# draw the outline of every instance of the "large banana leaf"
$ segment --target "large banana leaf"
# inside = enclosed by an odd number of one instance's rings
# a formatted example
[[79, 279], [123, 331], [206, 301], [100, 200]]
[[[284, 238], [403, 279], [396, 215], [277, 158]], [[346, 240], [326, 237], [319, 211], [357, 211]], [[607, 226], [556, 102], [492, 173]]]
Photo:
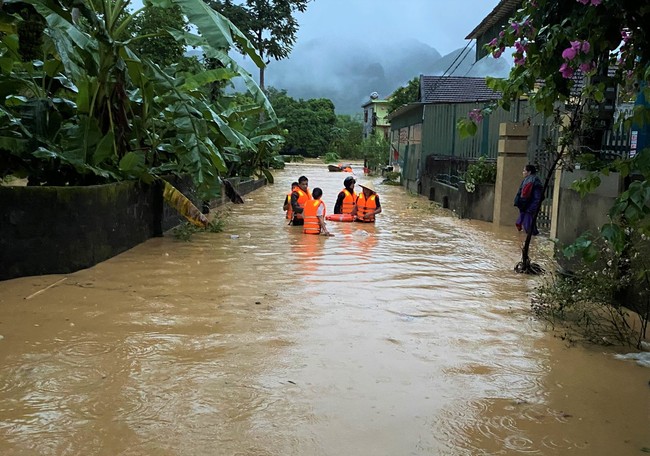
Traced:
[[263, 106], [271, 122], [277, 123], [278, 119], [272, 106], [265, 94], [248, 71], [240, 67], [228, 54], [222, 50], [227, 48], [214, 47], [217, 43], [212, 43], [203, 36], [199, 36], [186, 32], [175, 32], [169, 31], [176, 40], [180, 40], [186, 43], [190, 46], [202, 48], [204, 55], [209, 58], [213, 58], [217, 60], [223, 65], [235, 72], [238, 77], [242, 78], [248, 92], [259, 105]]
[[167, 7], [171, 4], [175, 4], [179, 6], [187, 17], [190, 23], [194, 24], [200, 33], [213, 48], [218, 49], [226, 49], [235, 48], [237, 44], [244, 54], [250, 57], [257, 66], [261, 68], [265, 66], [263, 61], [252, 44], [240, 30], [226, 18], [214, 10], [202, 0], [147, 0], [147, 3], [160, 7]]
[[195, 225], [204, 228], [209, 224], [207, 217], [186, 197], [172, 185], [164, 180], [164, 185], [163, 196], [164, 200], [174, 208], [189, 221]]

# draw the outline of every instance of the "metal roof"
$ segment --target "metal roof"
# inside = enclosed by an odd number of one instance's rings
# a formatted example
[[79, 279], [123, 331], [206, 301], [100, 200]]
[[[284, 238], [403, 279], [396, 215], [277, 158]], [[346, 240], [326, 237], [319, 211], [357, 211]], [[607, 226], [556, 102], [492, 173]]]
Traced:
[[477, 102], [497, 100], [501, 98], [501, 94], [487, 87], [485, 78], [473, 77], [439, 76], [421, 76], [420, 81], [420, 99], [422, 103], [448, 103]]
[[417, 102], [412, 102], [414, 103], [405, 104], [401, 106], [393, 111], [387, 116], [387, 120], [391, 120], [394, 118], [411, 111], [423, 105], [425, 103]]
[[500, 0], [500, 1], [490, 14], [484, 18], [482, 22], [471, 32], [467, 35], [466, 39], [473, 39], [478, 38], [493, 27], [509, 19], [521, 4], [523, 0]]

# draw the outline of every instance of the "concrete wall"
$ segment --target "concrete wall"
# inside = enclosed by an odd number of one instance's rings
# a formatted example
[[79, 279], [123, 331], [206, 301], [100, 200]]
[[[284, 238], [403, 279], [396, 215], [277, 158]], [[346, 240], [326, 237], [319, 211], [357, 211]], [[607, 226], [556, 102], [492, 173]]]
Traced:
[[494, 184], [481, 184], [477, 185], [475, 191], [471, 193], [467, 191], [462, 183], [457, 187], [434, 181], [430, 183], [428, 194], [429, 199], [438, 203], [444, 207], [455, 211], [460, 218], [464, 218], [491, 222], [493, 217], [494, 195]]
[[578, 193], [570, 188], [573, 182], [586, 176], [589, 172], [578, 170], [571, 172], [563, 171], [561, 175], [557, 205], [557, 229], [556, 236], [562, 245], [567, 245], [572, 243], [584, 232], [588, 230], [593, 233], [597, 232], [601, 225], [608, 222], [607, 215], [615, 200], [622, 190], [622, 180], [619, 173], [612, 173], [608, 176], [601, 175], [601, 185], [594, 191], [581, 198]]
[[[138, 182], [129, 181], [103, 185], [82, 187], [0, 187], [0, 280], [26, 276], [70, 272], [89, 267], [114, 256], [152, 237], [162, 236], [163, 232], [181, 223], [185, 219], [162, 201], [162, 185], [147, 186]], [[167, 179], [200, 208], [201, 204], [193, 194], [191, 180], [172, 177]], [[263, 180], [241, 183], [236, 180], [232, 184], [240, 194], [245, 194], [265, 184]], [[214, 201], [212, 207], [222, 202]]]

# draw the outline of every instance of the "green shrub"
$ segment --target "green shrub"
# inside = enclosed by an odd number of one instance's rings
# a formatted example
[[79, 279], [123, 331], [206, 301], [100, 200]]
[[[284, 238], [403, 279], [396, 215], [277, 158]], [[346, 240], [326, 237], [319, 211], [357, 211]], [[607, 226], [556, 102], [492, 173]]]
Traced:
[[324, 158], [323, 158], [325, 163], [334, 163], [339, 162], [341, 161], [341, 157], [335, 152], [329, 152], [325, 154]]
[[496, 163], [488, 161], [485, 156], [481, 156], [476, 162], [469, 165], [467, 170], [463, 177], [465, 183], [465, 187], [468, 192], [474, 192], [477, 184], [489, 183], [494, 184], [496, 181], [497, 168]]
[[229, 212], [223, 211], [216, 211], [213, 215], [205, 229], [196, 226], [188, 222], [185, 222], [172, 229], [172, 234], [177, 240], [190, 241], [194, 233], [205, 231], [214, 233], [223, 232]]
[[385, 179], [383, 183], [389, 185], [400, 185], [401, 176], [401, 172], [391, 171], [389, 172], [384, 173]]

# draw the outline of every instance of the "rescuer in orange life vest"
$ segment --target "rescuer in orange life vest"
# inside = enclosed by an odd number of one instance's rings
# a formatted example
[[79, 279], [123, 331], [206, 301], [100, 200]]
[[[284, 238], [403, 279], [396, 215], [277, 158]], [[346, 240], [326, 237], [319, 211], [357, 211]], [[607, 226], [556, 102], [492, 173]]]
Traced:
[[312, 197], [314, 198], [305, 203], [303, 215], [304, 215], [304, 225], [303, 232], [306, 234], [312, 234], [317, 235], [322, 234], [328, 236], [334, 236], [327, 229], [325, 221], [326, 211], [325, 203], [320, 199], [322, 195], [322, 190], [318, 187], [313, 189]]
[[291, 185], [291, 191], [286, 195], [283, 206], [283, 210], [286, 211], [286, 219], [290, 221], [292, 220], [293, 216], [293, 212], [291, 206], [291, 196], [295, 189], [299, 187], [299, 186], [298, 182], [293, 181]]
[[334, 214], [351, 214], [353, 209], [356, 202], [357, 196], [354, 190], [354, 188], [356, 181], [353, 176], [349, 176], [344, 179], [344, 188], [338, 195], [337, 200], [334, 207]]
[[351, 215], [355, 215], [355, 222], [365, 222], [367, 223], [375, 221], [375, 216], [383, 211], [382, 210], [378, 196], [371, 181], [366, 183], [359, 184], [363, 191], [359, 194], [354, 208]]
[[303, 210], [306, 202], [312, 199], [311, 193], [308, 188], [308, 179], [305, 175], [298, 178], [298, 187], [291, 193], [291, 209], [293, 212], [293, 217], [291, 224], [298, 226], [304, 225]]

